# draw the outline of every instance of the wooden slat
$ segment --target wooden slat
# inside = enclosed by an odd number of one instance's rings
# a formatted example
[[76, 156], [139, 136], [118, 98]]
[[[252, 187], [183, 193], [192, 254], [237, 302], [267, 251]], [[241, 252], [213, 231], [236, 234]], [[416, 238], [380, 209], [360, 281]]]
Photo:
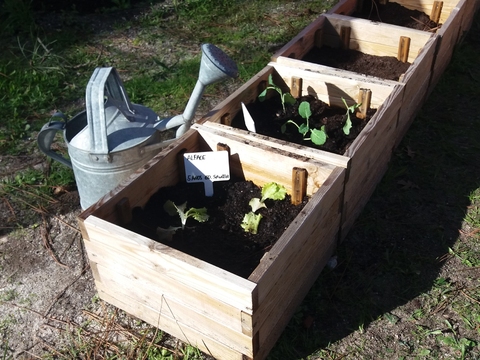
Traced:
[[[334, 241], [330, 237], [322, 239], [322, 227], [328, 226], [329, 220], [322, 220], [326, 217], [333, 221], [337, 214], [341, 211], [341, 203], [336, 209], [333, 205], [340, 197], [343, 191], [345, 172], [338, 167], [321, 189], [313, 196], [305, 207], [298, 219], [296, 219], [297, 226], [290, 226], [266, 256], [261, 260], [259, 265], [250, 276], [249, 280], [258, 284], [258, 300], [259, 304], [263, 303], [272, 289], [281, 284], [277, 284], [277, 279], [284, 271], [286, 266], [291, 266], [290, 259], [298, 254], [298, 251], [305, 248], [304, 244], [312, 244], [318, 241]], [[295, 228], [301, 225], [305, 232], [297, 233], [298, 229]], [[292, 241], [289, 239], [297, 237], [298, 241]], [[318, 237], [311, 235], [316, 233]]]
[[322, 28], [325, 18], [321, 16], [313, 21], [291, 40], [273, 55], [272, 58], [273, 61], [280, 56], [288, 57], [301, 58], [305, 56], [308, 53], [315, 43], [315, 39], [317, 30]]
[[[432, 76], [428, 92], [431, 93], [438, 82], [441, 76], [446, 69], [452, 57], [454, 49], [462, 32], [462, 13], [459, 9], [455, 9], [452, 14], [438, 32], [437, 35], [439, 37], [435, 57], [432, 73]], [[465, 4], [465, 0], [460, 2]]]
[[242, 311], [236, 306], [214, 299], [207, 293], [201, 290], [195, 289], [186, 284], [177, 281], [168, 275], [148, 266], [148, 263], [144, 264], [136, 259], [124, 253], [117, 251], [115, 246], [110, 246], [93, 241], [86, 241], [85, 246], [91, 262], [91, 266], [96, 281], [106, 283], [106, 280], [95, 270], [100, 266], [104, 268], [113, 269], [118, 276], [124, 278], [130, 278], [145, 287], [151, 286], [152, 290], [156, 292], [160, 295], [164, 295], [169, 297], [180, 303], [196, 308], [198, 312], [208, 314], [214, 320], [236, 331], [241, 331]]
[[[242, 354], [222, 344], [211, 339], [206, 338], [201, 334], [182, 324], [177, 323], [174, 319], [169, 319], [165, 317], [164, 324], [165, 331], [186, 343], [196, 347], [208, 354], [218, 359], [231, 360], [241, 360], [245, 359]], [[105, 301], [150, 324], [154, 324], [158, 322], [159, 317], [159, 313], [153, 309], [135, 301], [126, 301], [125, 297], [129, 295], [114, 290], [113, 295], [111, 289], [105, 289], [101, 284], [97, 284], [97, 288], [100, 296]], [[198, 341], [192, 339], [202, 339]]]
[[[413, 10], [417, 10], [423, 12], [428, 15], [430, 15], [434, 6], [434, 2], [437, 0], [389, 0], [399, 4], [409, 9]], [[333, 13], [333, 14], [350, 15], [354, 13], [358, 9], [358, 5], [361, 0], [342, 0], [333, 7], [327, 12], [328, 14]], [[443, 24], [447, 19], [451, 13], [453, 9], [457, 6], [458, 0], [444, 0], [440, 17], [439, 21]], [[475, 1], [471, 2], [474, 3]]]
[[[224, 142], [230, 147], [232, 158], [237, 160], [231, 160], [230, 165], [232, 173], [242, 174], [247, 180], [251, 180], [260, 186], [273, 180], [286, 187], [288, 193], [292, 194], [291, 173], [293, 168], [297, 167], [301, 167], [306, 169], [309, 175], [307, 181], [307, 194], [310, 195], [317, 191], [319, 187], [323, 184], [335, 167], [334, 165], [317, 163], [308, 158], [303, 158], [295, 154], [278, 149], [272, 148], [260, 143], [255, 143], [231, 141], [232, 136], [208, 127], [201, 126], [193, 126], [201, 135], [203, 139], [210, 144], [214, 144], [220, 141]], [[273, 167], [267, 164], [278, 164]]]
[[290, 303], [282, 303], [282, 307], [284, 308], [284, 313], [279, 316], [276, 323], [273, 323], [268, 327], [272, 329], [267, 332], [263, 331], [261, 334], [260, 346], [258, 352], [256, 352], [256, 358], [260, 359], [264, 359], [275, 344], [297, 309], [318, 277], [325, 263], [331, 256], [334, 252], [336, 247], [336, 243], [331, 243], [330, 248], [322, 247], [322, 258], [314, 258], [306, 259], [305, 264], [308, 266], [315, 266], [313, 270], [309, 268], [304, 268], [302, 273], [303, 275], [303, 281], [296, 291], [297, 296], [291, 299]]
[[207, 121], [200, 126], [204, 129], [210, 129], [228, 134], [245, 139], [246, 140], [258, 142], [270, 147], [279, 149], [285, 151], [294, 153], [299, 156], [309, 158], [314, 158], [318, 161], [348, 169], [350, 159], [344, 156], [326, 152], [319, 152], [318, 150], [300, 145], [281, 140], [279, 140], [255, 133], [248, 133], [242, 130], [223, 125], [211, 121]]
[[[108, 268], [98, 264], [98, 271], [102, 280], [103, 292], [110, 292], [110, 296], [115, 296], [120, 292], [122, 302], [131, 302], [134, 304], [141, 304], [154, 310], [158, 313], [158, 317], [154, 323], [149, 324], [166, 330], [166, 327], [170, 327], [170, 322], [176, 322], [179, 331], [184, 332], [188, 328], [202, 336], [194, 340], [196, 344], [202, 340], [209, 339], [227, 346], [241, 353], [249, 356], [253, 356], [253, 345], [251, 336], [243, 334], [241, 330], [241, 326], [236, 331], [225, 325], [225, 322], [212, 318], [209, 313], [201, 312], [191, 304], [186, 303], [171, 297], [163, 292], [169, 289], [158, 289], [156, 279], [152, 279], [148, 281], [130, 276], [123, 276], [119, 274], [117, 268]], [[241, 325], [240, 319], [241, 312], [238, 310], [238, 324]], [[115, 288], [115, 292], [110, 291]], [[195, 339], [188, 339], [191, 341]]]
[[[236, 307], [243, 311], [251, 313], [253, 307], [252, 294], [255, 289], [256, 285], [247, 280], [160, 243], [149, 239], [130, 231], [93, 216], [89, 216], [84, 222], [91, 241], [108, 246], [112, 244], [122, 253], [163, 274], [178, 282], [197, 290], [206, 292], [213, 298]], [[92, 262], [99, 262], [97, 258], [91, 258]]]

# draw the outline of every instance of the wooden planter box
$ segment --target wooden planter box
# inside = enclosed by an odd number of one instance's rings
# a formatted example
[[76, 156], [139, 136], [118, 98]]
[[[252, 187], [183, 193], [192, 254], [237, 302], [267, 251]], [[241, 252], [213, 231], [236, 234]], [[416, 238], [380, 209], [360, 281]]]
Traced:
[[[345, 169], [306, 158], [277, 149], [271, 149], [260, 143], [247, 141], [215, 130], [197, 126], [172, 144], [126, 181], [80, 215], [79, 221], [99, 296], [106, 301], [219, 359], [264, 359], [335, 249], [340, 221], [345, 175]], [[185, 150], [189, 152], [216, 150], [219, 143], [227, 145], [230, 152], [231, 174], [241, 175], [259, 185], [273, 180], [285, 186], [290, 193], [292, 186], [292, 168], [306, 168], [308, 175], [306, 190], [311, 197], [308, 203], [247, 279], [243, 278], [165, 245], [125, 229], [122, 225], [131, 215], [132, 207], [143, 206], [160, 187], [173, 185], [180, 181], [182, 170], [177, 156]]]
[[[340, 77], [349, 77], [356, 73], [312, 63], [301, 60], [313, 47], [329, 46], [334, 48], [345, 47], [357, 50], [363, 53], [378, 56], [389, 56], [398, 57], [404, 38], [410, 39], [410, 44], [408, 48], [408, 62], [412, 64], [398, 82], [383, 80], [387, 83], [394, 83], [403, 84], [405, 88], [402, 100], [403, 104], [398, 123], [397, 132], [397, 146], [410, 126], [414, 116], [425, 100], [428, 92], [437, 45], [439, 38], [430, 33], [398, 26], [372, 22], [368, 20], [335, 14], [323, 14], [310, 24], [273, 56], [272, 61], [288, 66], [330, 74]], [[346, 39], [344, 33], [350, 33], [350, 37]]]
[[[341, 238], [345, 237], [385, 172], [396, 142], [398, 121], [404, 88], [402, 84], [392, 84], [362, 77], [340, 77], [284, 66], [277, 63], [271, 63], [221, 103], [216, 106], [212, 111], [199, 121], [203, 126], [241, 137], [249, 141], [258, 141], [270, 147], [285, 150], [303, 157], [311, 158], [345, 168], [347, 173], [341, 229]], [[313, 94], [321, 100], [331, 105], [343, 107], [342, 97], [350, 101], [356, 101], [360, 89], [369, 89], [372, 93], [371, 108], [376, 108], [377, 112], [343, 155], [339, 155], [249, 132], [229, 126], [232, 120], [241, 109], [241, 102], [247, 104], [256, 100], [258, 95], [265, 87], [270, 73], [276, 84], [290, 90], [295, 97], [302, 95]], [[270, 91], [272, 96], [279, 96]]]
[[[433, 0], [390, 0], [412, 10], [417, 10], [429, 15], [430, 19], [441, 24], [440, 28], [436, 30], [436, 36], [439, 38], [437, 42], [429, 88], [428, 93], [432, 91], [450, 61], [455, 46], [466, 32], [470, 29], [474, 14], [480, 3], [478, 0], [443, 0], [439, 1]], [[362, 0], [343, 0], [328, 11], [328, 13], [337, 14], [350, 15], [354, 13]]]

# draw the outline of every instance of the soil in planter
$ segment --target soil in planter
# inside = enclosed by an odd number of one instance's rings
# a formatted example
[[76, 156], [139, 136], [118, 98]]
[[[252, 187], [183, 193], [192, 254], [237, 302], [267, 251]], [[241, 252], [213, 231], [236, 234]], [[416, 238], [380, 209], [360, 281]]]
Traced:
[[[371, 108], [367, 113], [366, 119], [357, 118], [355, 115], [351, 115], [352, 125], [349, 135], [345, 135], [343, 130], [346, 120], [346, 108], [332, 107], [320, 100], [310, 95], [304, 96], [298, 99], [294, 105], [286, 105], [286, 112], [283, 111], [279, 95], [275, 95], [263, 102], [256, 101], [247, 105], [246, 106], [253, 119], [254, 119], [257, 133], [286, 141], [343, 155], [351, 144], [366, 125], [377, 110]], [[303, 101], [308, 101], [310, 104], [312, 115], [309, 121], [310, 128], [320, 128], [325, 124], [325, 129], [328, 136], [326, 143], [320, 146], [314, 144], [309, 140], [304, 140], [302, 136], [294, 125], [287, 123], [286, 132], [282, 134], [281, 127], [287, 120], [292, 120], [300, 125], [306, 121], [298, 114], [298, 106]], [[232, 119], [232, 126], [246, 130], [242, 110]]]
[[168, 228], [181, 226], [179, 216], [169, 216], [163, 208], [166, 201], [170, 200], [179, 206], [187, 201], [187, 209], [192, 207], [199, 208], [206, 207], [209, 218], [207, 222], [201, 223], [192, 218], [188, 218], [185, 228], [177, 230], [171, 240], [161, 240], [162, 243], [240, 276], [247, 278], [256, 267], [262, 257], [274, 244], [298, 214], [308, 200], [307, 196], [301, 205], [295, 206], [291, 204], [291, 199], [289, 195], [282, 201], [265, 200], [267, 207], [257, 210], [263, 217], [259, 225], [257, 234], [246, 233], [241, 226], [244, 215], [252, 210], [248, 204], [252, 197], [260, 197], [261, 189], [252, 182], [239, 179], [214, 183], [214, 197], [205, 197], [203, 183], [180, 183], [175, 186], [162, 188], [152, 196], [144, 208], [134, 208], [132, 222], [127, 226], [130, 230], [157, 241], [156, 227]]
[[347, 49], [333, 48], [326, 46], [320, 48], [314, 47], [304, 56], [302, 60], [309, 62], [331, 67], [350, 71], [361, 74], [377, 77], [383, 79], [398, 81], [401, 75], [405, 73], [410, 65], [408, 62], [404, 63], [400, 61], [395, 57], [389, 56], [377, 56], [363, 53], [359, 51]]
[[429, 19], [431, 18], [426, 14], [417, 10], [411, 10], [395, 2], [388, 2], [385, 4], [379, 4], [378, 1], [365, 0], [361, 11], [355, 12], [350, 16], [367, 19], [373, 21], [396, 25], [424, 31], [434, 31], [441, 25]]

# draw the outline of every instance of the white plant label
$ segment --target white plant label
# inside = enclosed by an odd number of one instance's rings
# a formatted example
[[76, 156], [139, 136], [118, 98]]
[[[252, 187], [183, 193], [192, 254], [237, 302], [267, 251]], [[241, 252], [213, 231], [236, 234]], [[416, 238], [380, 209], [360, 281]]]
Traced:
[[229, 156], [227, 151], [209, 151], [211, 152], [206, 152], [184, 153], [184, 160], [185, 174], [187, 183], [200, 182], [204, 182], [205, 192], [205, 196], [213, 196], [213, 182], [218, 181], [226, 181], [230, 180]]

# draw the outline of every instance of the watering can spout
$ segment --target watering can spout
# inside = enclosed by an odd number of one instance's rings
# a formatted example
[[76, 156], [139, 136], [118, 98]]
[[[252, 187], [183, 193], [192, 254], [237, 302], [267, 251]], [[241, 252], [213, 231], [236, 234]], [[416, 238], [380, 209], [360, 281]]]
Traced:
[[217, 47], [211, 44], [203, 44], [201, 48], [202, 50], [202, 55], [199, 73], [199, 77], [187, 104], [183, 114], [175, 116], [171, 118], [164, 119], [153, 126], [157, 129], [161, 131], [179, 126], [176, 132], [177, 138], [183, 135], [190, 127], [204, 91], [207, 86], [225, 79], [229, 77], [234, 78], [238, 77], [238, 70], [237, 66], [233, 60], [221, 50]]

